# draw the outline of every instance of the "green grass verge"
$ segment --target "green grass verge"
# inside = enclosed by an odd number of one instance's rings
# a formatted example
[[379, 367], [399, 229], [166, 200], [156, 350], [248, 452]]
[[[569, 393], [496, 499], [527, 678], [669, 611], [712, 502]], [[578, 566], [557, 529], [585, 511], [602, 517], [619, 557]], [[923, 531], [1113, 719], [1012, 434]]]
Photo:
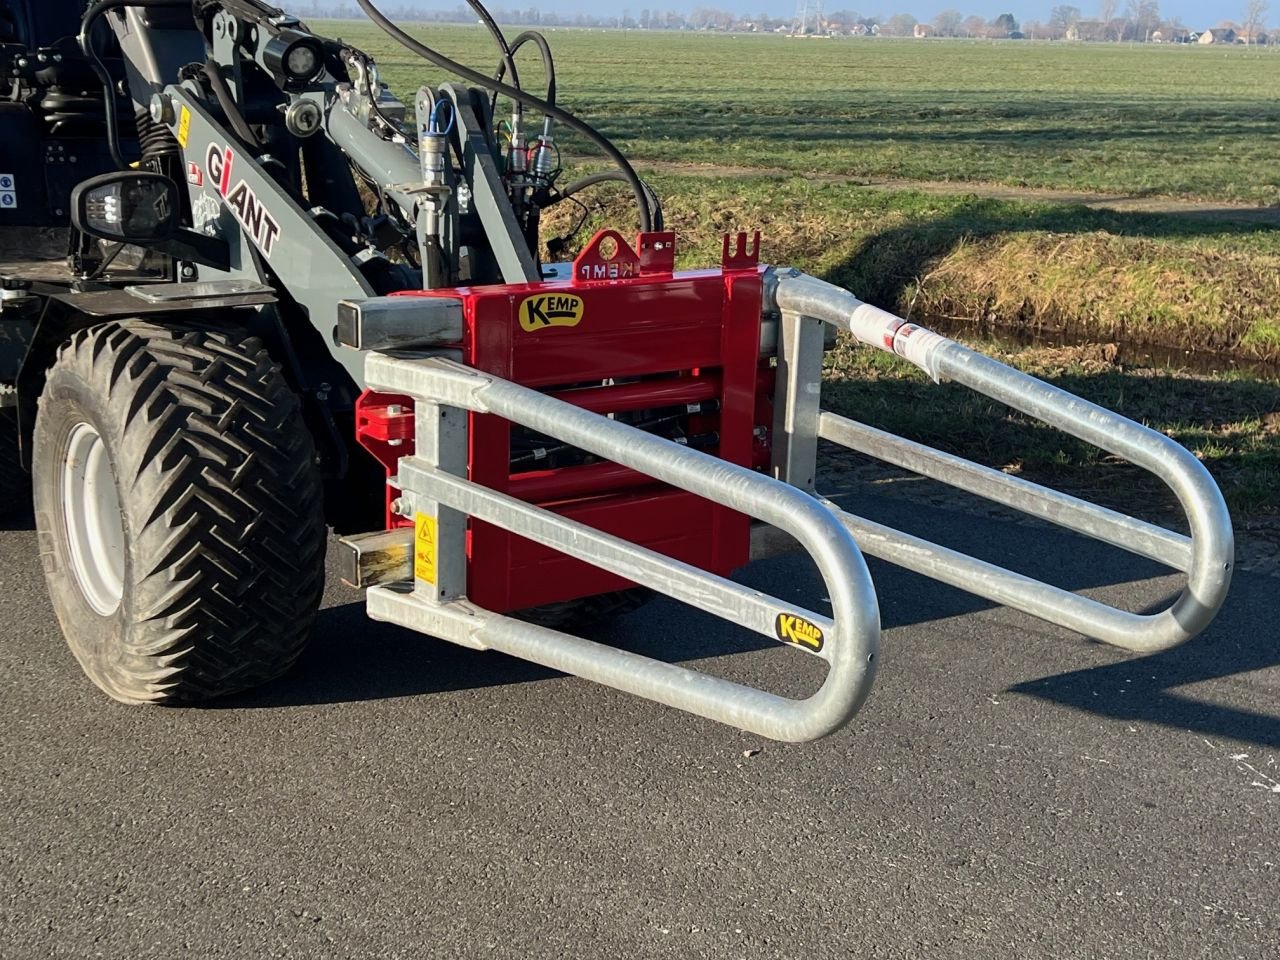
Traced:
[[[796, 266], [854, 291], [865, 300], [926, 322], [939, 320], [1055, 332], [1069, 337], [1142, 343], [1265, 361], [1280, 358], [1280, 230], [1266, 226], [1217, 222], [1199, 216], [1104, 212], [1080, 206], [865, 189], [797, 179], [659, 177], [652, 181], [665, 202], [667, 222], [678, 231], [681, 266], [703, 266], [717, 262], [723, 233], [740, 229], [761, 229], [766, 262]], [[585, 241], [595, 226], [633, 222], [628, 196], [621, 187], [597, 195], [606, 200], [578, 237]], [[563, 229], [569, 210], [558, 210], [548, 231]]]

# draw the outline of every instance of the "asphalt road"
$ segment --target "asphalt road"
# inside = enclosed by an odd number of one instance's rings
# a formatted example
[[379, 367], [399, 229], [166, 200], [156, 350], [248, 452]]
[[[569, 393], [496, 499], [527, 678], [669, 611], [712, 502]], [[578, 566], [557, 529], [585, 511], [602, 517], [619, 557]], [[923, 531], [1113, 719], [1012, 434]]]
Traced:
[[[493, 654], [470, 652], [363, 619], [359, 594], [333, 582], [312, 649], [292, 676], [218, 709], [138, 709], [112, 704], [81, 677], [50, 616], [31, 531], [0, 531], [0, 957], [718, 958], [797, 957], [1276, 957], [1280, 948], [1280, 580], [1238, 573], [1228, 606], [1206, 636], [1174, 652], [1139, 660], [875, 563], [886, 634], [879, 681], [864, 711], [847, 730], [814, 745], [782, 746]], [[1172, 584], [1149, 565], [1052, 531], [872, 500], [859, 509], [1135, 608], [1161, 600]], [[793, 695], [813, 688], [816, 662], [792, 650], [761, 646], [711, 619], [659, 601], [595, 635]], [[745, 579], [803, 603], [823, 602], [809, 565], [785, 558], [754, 565]]]

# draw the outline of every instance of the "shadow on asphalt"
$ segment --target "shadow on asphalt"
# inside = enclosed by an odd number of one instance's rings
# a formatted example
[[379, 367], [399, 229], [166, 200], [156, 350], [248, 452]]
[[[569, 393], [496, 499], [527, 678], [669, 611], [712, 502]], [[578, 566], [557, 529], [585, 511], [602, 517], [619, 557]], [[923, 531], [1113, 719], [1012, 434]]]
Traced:
[[[1280, 716], [1200, 699], [1192, 692], [1180, 692], [1178, 688], [1274, 667], [1280, 663], [1280, 637], [1274, 629], [1276, 580], [1247, 575], [1237, 577], [1223, 610], [1205, 633], [1181, 647], [1147, 657], [1124, 660], [1017, 684], [1011, 690], [1112, 719], [1145, 722], [1280, 749]], [[1240, 699], [1239, 688], [1233, 691], [1233, 699]]]
[[[1274, 607], [1272, 579], [1246, 574], [1237, 576], [1226, 606], [1205, 634], [1182, 647], [1154, 656], [1121, 660], [1016, 684], [1010, 690], [1107, 717], [1152, 723], [1280, 748], [1280, 717], [1201, 701], [1175, 691], [1179, 687], [1280, 665], [1280, 639], [1266, 627]], [[309, 649], [295, 669], [281, 680], [237, 697], [217, 701], [213, 708], [259, 708], [380, 699], [523, 683], [556, 677], [556, 672], [506, 656], [469, 650], [367, 618], [361, 600], [322, 609]], [[979, 518], [881, 496], [862, 498], [842, 498], [847, 509], [1074, 590], [1120, 585], [1168, 574], [1158, 565], [1045, 526]], [[776, 646], [773, 642], [665, 598], [583, 634], [638, 654], [673, 662], [726, 656]], [[884, 630], [948, 619], [992, 608], [990, 603], [873, 559], [868, 564], [877, 587]], [[737, 577], [740, 582], [820, 612], [828, 611], [822, 584], [811, 564], [796, 557], [755, 562]]]

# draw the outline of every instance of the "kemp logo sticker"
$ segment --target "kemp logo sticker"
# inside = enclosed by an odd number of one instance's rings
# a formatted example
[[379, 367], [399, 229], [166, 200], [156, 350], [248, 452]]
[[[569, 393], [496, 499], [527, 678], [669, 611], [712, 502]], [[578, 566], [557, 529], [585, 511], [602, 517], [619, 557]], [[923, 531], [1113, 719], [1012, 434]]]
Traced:
[[578, 325], [583, 318], [585, 310], [583, 300], [577, 295], [562, 293], [547, 293], [527, 297], [519, 304], [518, 313], [520, 327], [528, 333], [553, 326], [573, 327]]
[[281, 232], [279, 223], [268, 211], [243, 178], [231, 185], [236, 156], [232, 148], [210, 143], [206, 156], [206, 168], [211, 186], [215, 189], [260, 250], [269, 259]]
[[815, 624], [800, 616], [787, 614], [778, 614], [775, 623], [776, 634], [779, 640], [804, 647], [816, 652], [822, 650], [824, 642], [824, 636], [822, 630]]

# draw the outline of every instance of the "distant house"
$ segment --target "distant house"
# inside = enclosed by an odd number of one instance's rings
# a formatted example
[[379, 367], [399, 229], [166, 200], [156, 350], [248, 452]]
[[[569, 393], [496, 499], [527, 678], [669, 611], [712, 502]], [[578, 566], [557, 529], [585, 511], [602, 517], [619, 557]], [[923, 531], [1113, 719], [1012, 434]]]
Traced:
[[919, 39], [926, 38], [933, 35], [934, 31], [932, 26], [922, 23], [916, 23], [913, 29], [913, 37]]
[[1237, 42], [1236, 32], [1230, 28], [1212, 28], [1206, 30], [1201, 33], [1198, 41], [1201, 44], [1229, 44]]
[[1251, 34], [1243, 30], [1236, 35], [1235, 40], [1236, 43], [1253, 45], [1266, 45], [1268, 42], [1268, 37], [1266, 33], [1261, 31]]

